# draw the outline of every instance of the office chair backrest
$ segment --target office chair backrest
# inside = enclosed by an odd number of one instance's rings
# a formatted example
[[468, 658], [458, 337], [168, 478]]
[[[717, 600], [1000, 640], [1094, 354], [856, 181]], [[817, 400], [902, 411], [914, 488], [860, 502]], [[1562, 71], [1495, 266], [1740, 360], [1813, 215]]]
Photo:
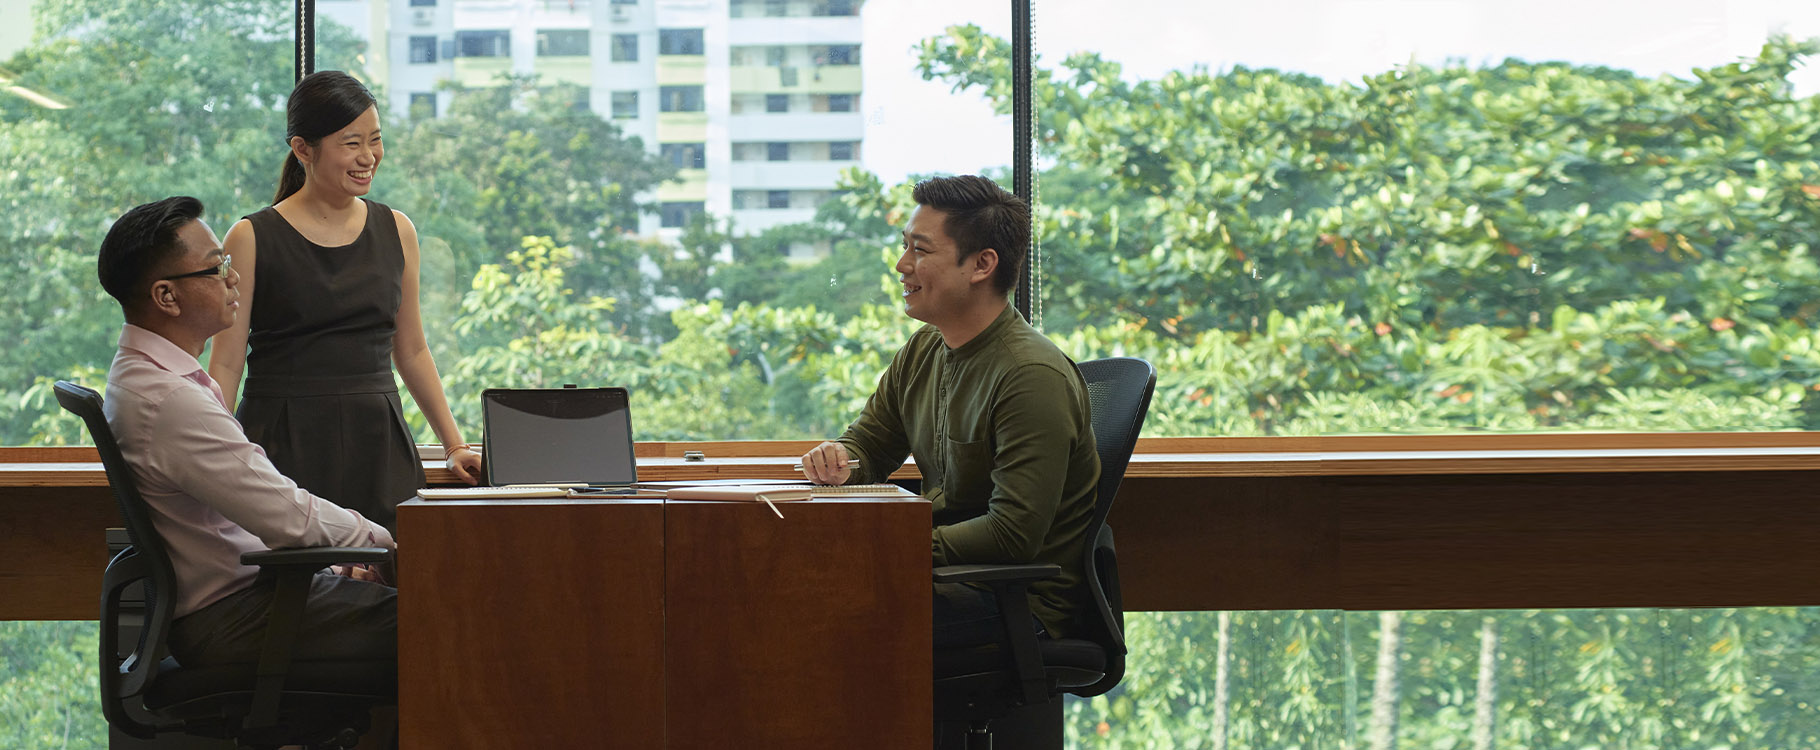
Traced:
[[[149, 508], [138, 490], [131, 471], [105, 418], [102, 397], [95, 390], [62, 380], [53, 386], [60, 405], [83, 420], [93, 439], [132, 544], [109, 564], [102, 596], [100, 655], [100, 682], [103, 714], [110, 723], [135, 736], [149, 737], [154, 729], [134, 719], [125, 710], [125, 701], [141, 694], [156, 676], [174, 612], [174, 598], [165, 594], [176, 591], [174, 572], [164, 542], [153, 527]], [[124, 663], [117, 663], [118, 641], [117, 615], [120, 590], [134, 582], [147, 579], [144, 624], [131, 657]]]
[[1107, 653], [1106, 674], [1095, 684], [1068, 691], [1084, 697], [1102, 694], [1121, 681], [1125, 663], [1122, 597], [1119, 588], [1112, 531], [1105, 523], [1147, 414], [1156, 381], [1155, 368], [1142, 359], [1119, 357], [1077, 363], [1088, 388], [1097, 453], [1102, 464], [1095, 510], [1089, 529], [1090, 543], [1084, 551], [1084, 567], [1098, 609], [1097, 616], [1088, 615], [1089, 639], [1104, 645]]

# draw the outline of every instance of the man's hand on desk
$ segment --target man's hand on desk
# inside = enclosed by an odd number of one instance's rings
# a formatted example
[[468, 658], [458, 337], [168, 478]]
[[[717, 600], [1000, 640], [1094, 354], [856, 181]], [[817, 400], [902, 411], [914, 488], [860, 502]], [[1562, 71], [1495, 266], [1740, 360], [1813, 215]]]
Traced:
[[813, 483], [825, 485], [844, 485], [851, 476], [850, 455], [843, 444], [833, 441], [825, 441], [802, 456], [801, 460], [804, 476]]

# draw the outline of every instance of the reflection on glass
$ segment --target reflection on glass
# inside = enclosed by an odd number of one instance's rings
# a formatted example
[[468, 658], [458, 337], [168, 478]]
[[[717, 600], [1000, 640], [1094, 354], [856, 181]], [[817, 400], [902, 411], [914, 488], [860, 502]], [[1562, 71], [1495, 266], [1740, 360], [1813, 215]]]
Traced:
[[1068, 701], [1065, 726], [1071, 748], [1201, 747], [1206, 748], [1570, 748], [1808, 747], [1820, 739], [1814, 672], [1820, 653], [1813, 607], [1693, 610], [1569, 610], [1372, 612], [1282, 611], [1203, 613], [1137, 613], [1128, 615], [1129, 670], [1123, 683], [1105, 696]]

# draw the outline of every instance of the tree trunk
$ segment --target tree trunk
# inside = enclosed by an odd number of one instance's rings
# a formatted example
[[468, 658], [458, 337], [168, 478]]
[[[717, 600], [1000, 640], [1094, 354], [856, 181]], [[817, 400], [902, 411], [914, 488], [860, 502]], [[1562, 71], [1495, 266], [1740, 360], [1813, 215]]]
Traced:
[[1395, 747], [1400, 690], [1398, 679], [1400, 656], [1400, 639], [1401, 613], [1393, 611], [1380, 612], [1380, 639], [1372, 702], [1372, 718], [1367, 746], [1372, 750], [1391, 750]]
[[1493, 750], [1496, 727], [1497, 677], [1497, 655], [1499, 640], [1496, 617], [1488, 616], [1482, 619], [1482, 632], [1477, 684], [1475, 717], [1472, 735], [1472, 746], [1474, 750]]
[[1226, 750], [1229, 719], [1230, 687], [1231, 678], [1230, 663], [1231, 648], [1230, 643], [1232, 612], [1222, 611], [1218, 613], [1216, 656], [1216, 670], [1213, 703], [1213, 728], [1212, 737], [1214, 750]]

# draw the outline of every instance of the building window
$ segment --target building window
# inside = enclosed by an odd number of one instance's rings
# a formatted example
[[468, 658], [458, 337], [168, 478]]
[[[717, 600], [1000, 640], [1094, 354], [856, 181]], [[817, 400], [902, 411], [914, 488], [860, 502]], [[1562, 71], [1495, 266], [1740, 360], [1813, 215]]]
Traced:
[[659, 29], [659, 55], [704, 55], [703, 29]]
[[788, 15], [788, 4], [787, 0], [765, 0], [765, 11], [764, 15], [770, 17], [783, 17]]
[[860, 61], [860, 45], [827, 45], [812, 48], [811, 52], [812, 58], [817, 65], [857, 65]]
[[789, 111], [789, 100], [790, 98], [788, 94], [767, 94], [765, 98], [766, 105], [765, 110], [769, 113], [785, 113]]
[[510, 57], [510, 43], [509, 32], [505, 30], [487, 30], [485, 31], [457, 31], [456, 36], [456, 49], [458, 57]]
[[790, 207], [790, 191], [784, 190], [773, 190], [767, 192], [767, 207], [773, 209], [786, 209]]
[[828, 112], [854, 112], [854, 96], [850, 94], [832, 94], [827, 97]]
[[824, 0], [817, 9], [817, 15], [830, 16], [851, 16], [856, 15], [855, 4], [850, 0]]
[[554, 29], [537, 31], [537, 46], [536, 55], [540, 57], [549, 56], [586, 56], [590, 54], [590, 32], [585, 29]]
[[409, 98], [409, 114], [414, 119], [432, 118], [436, 116], [436, 94], [432, 92], [412, 92]]
[[687, 226], [694, 216], [704, 211], [706, 205], [702, 202], [667, 202], [660, 205], [660, 225], [665, 228], [681, 228]]
[[693, 86], [666, 86], [660, 87], [660, 112], [704, 112], [703, 87], [699, 85]]
[[787, 49], [782, 46], [769, 46], [765, 48], [765, 65], [773, 67], [780, 67], [785, 65], [787, 57]]
[[850, 161], [856, 159], [857, 142], [831, 142], [829, 145], [829, 159], [835, 161]]
[[638, 91], [616, 91], [611, 93], [611, 118], [616, 119], [636, 119], [638, 115]]
[[433, 7], [437, 5], [436, 0], [410, 0], [409, 6], [414, 7]]
[[437, 39], [433, 36], [412, 36], [409, 40], [409, 62], [413, 64], [437, 63]]
[[772, 142], [767, 144], [766, 152], [768, 161], [786, 161], [790, 160], [790, 144], [786, 142]]
[[611, 40], [610, 58], [612, 62], [635, 62], [639, 59], [638, 52], [638, 34], [613, 34]]
[[660, 145], [660, 156], [679, 169], [698, 169], [705, 168], [705, 143], [665, 143]]
[[611, 5], [622, 6], [636, 6], [639, 0], [611, 0]]

